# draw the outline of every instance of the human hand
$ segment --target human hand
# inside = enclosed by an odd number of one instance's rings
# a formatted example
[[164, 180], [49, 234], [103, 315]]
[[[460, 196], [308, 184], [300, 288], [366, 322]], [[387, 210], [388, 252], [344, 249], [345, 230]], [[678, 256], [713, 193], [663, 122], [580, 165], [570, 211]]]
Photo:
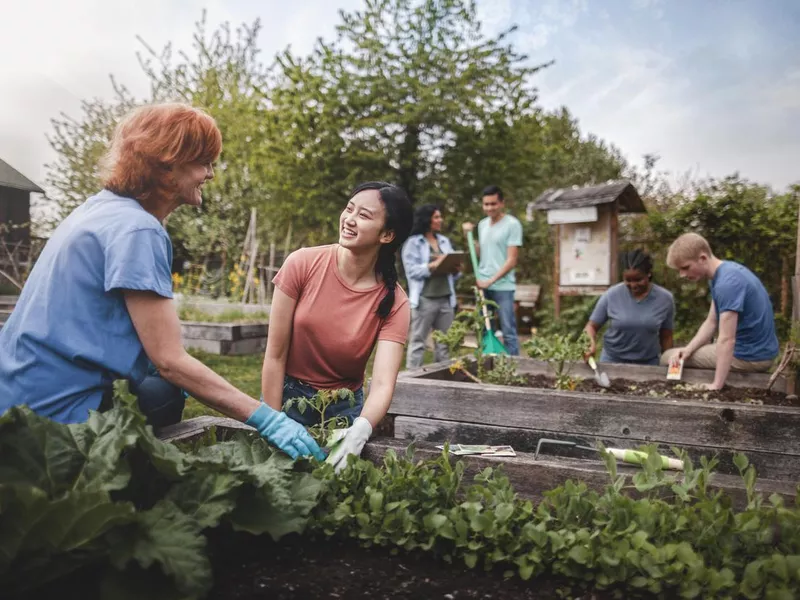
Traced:
[[719, 385], [715, 383], [711, 382], [713, 383], [703, 385], [703, 389], [707, 390], [708, 391], [716, 391], [720, 390], [724, 387], [724, 383], [723, 385]]
[[679, 349], [671, 356], [670, 361], [670, 366], [675, 367], [679, 365], [681, 361], [686, 362], [692, 354], [692, 352], [688, 347]]
[[285, 413], [275, 410], [263, 402], [250, 416], [245, 423], [255, 428], [259, 433], [264, 438], [294, 459], [299, 457], [312, 455], [320, 461], [325, 460], [325, 455], [303, 426], [290, 418]]
[[493, 282], [489, 280], [476, 280], [476, 286], [480, 289], [485, 289], [489, 288], [492, 284]]
[[470, 231], [474, 230], [474, 224], [470, 222], [466, 222], [462, 224], [462, 229], [465, 234]]
[[365, 444], [372, 433], [372, 426], [366, 418], [362, 417], [357, 417], [349, 428], [336, 430], [332, 436], [331, 447], [338, 442], [338, 446], [329, 456], [326, 461], [334, 466], [335, 471], [338, 473], [345, 468], [347, 464], [348, 456], [352, 454], [359, 456]]
[[430, 271], [434, 271], [445, 259], [446, 258], [446, 254], [442, 254], [430, 262], [428, 266]]

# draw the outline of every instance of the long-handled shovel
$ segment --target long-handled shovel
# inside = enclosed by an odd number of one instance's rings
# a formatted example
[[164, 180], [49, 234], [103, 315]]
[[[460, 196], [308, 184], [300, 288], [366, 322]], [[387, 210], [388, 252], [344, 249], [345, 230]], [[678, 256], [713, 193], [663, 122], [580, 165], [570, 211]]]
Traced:
[[[496, 337], [492, 329], [487, 306], [486, 305], [484, 293], [482, 289], [476, 288], [481, 302], [485, 325], [485, 330], [482, 341], [482, 350], [484, 354], [508, 354], [507, 350], [501, 342]], [[477, 257], [474, 246], [474, 241], [471, 229], [467, 233], [468, 243], [473, 270], [477, 280], [478, 274], [478, 266]]]

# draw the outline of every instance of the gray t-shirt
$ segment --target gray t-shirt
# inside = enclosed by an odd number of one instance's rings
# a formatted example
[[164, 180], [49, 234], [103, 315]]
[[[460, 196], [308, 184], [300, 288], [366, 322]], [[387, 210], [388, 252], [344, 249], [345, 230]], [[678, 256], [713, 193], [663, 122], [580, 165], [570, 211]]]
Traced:
[[599, 299], [590, 317], [590, 321], [600, 326], [610, 319], [611, 323], [604, 337], [603, 350], [612, 362], [647, 363], [657, 359], [660, 355], [660, 329], [672, 330], [674, 326], [674, 302], [672, 293], [660, 286], [653, 284], [649, 293], [644, 299], [637, 301], [622, 282], [611, 287]]

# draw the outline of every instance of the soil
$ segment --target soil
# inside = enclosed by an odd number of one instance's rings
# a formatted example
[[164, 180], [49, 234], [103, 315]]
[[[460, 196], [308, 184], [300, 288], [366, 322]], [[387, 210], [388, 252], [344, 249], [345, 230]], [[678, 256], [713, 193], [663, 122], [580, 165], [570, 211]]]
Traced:
[[[610, 387], [605, 389], [598, 385], [593, 378], [581, 380], [577, 385], [574, 391], [597, 393], [609, 393], [622, 395], [658, 398], [683, 399], [716, 402], [727, 402], [781, 406], [800, 406], [796, 396], [788, 396], [781, 391], [753, 388], [743, 388], [727, 386], [718, 391], [705, 390], [698, 386], [675, 381], [635, 381], [623, 379], [612, 379]], [[526, 387], [554, 388], [554, 378], [543, 375], [528, 375]]]
[[[557, 598], [558, 583], [539, 579], [526, 582], [516, 577], [505, 579], [502, 572], [485, 572], [481, 567], [471, 570], [434, 559], [426, 553], [392, 555], [387, 548], [362, 548], [353, 541], [322, 540], [316, 541], [306, 537], [293, 536], [276, 543], [260, 538], [249, 538], [245, 549], [239, 546], [235, 552], [215, 561], [215, 586], [209, 598], [214, 600], [367, 599], [381, 600], [452, 599], [535, 600]], [[601, 598], [589, 593], [585, 598]]]

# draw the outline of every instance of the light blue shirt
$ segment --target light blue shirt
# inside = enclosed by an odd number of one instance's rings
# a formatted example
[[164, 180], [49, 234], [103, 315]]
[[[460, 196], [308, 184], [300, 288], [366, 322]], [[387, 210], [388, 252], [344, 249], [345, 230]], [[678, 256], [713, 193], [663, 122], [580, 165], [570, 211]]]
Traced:
[[[490, 217], [483, 218], [478, 225], [478, 234], [480, 250], [479, 279], [484, 280], [492, 277], [500, 270], [507, 260], [509, 246], [522, 246], [523, 240], [523, 230], [520, 221], [510, 214], [506, 214], [496, 223], [492, 225]], [[512, 270], [490, 286], [488, 290], [499, 291], [515, 291], [515, 269]]]
[[730, 311], [738, 313], [738, 320], [735, 340], [734, 357], [743, 361], [756, 362], [771, 360], [779, 354], [779, 344], [776, 333], [774, 319], [774, 310], [767, 291], [757, 276], [744, 266], [732, 261], [724, 261], [717, 269], [711, 282], [711, 293], [718, 319], [723, 312]]
[[[421, 294], [426, 280], [431, 274], [429, 268], [431, 250], [428, 242], [421, 233], [408, 238], [403, 246], [401, 254], [404, 270], [408, 281], [410, 306], [414, 309], [418, 308]], [[454, 251], [451, 243], [448, 238], [440, 234], [435, 235], [442, 253], [447, 254]], [[450, 307], [456, 307], [455, 281], [458, 276], [451, 274], [448, 278], [450, 290]]]
[[149, 362], [127, 310], [122, 290], [148, 290], [167, 298], [172, 298], [171, 266], [172, 248], [168, 235], [158, 220], [133, 199], [118, 196], [104, 189], [73, 211], [55, 230], [36, 263], [9, 319], [0, 332], [0, 415], [14, 405], [27, 405], [37, 413], [63, 423], [84, 422], [90, 410], [97, 409], [105, 392], [110, 390], [114, 379], [126, 378], [137, 383], [145, 377]]
[[660, 330], [673, 330], [675, 309], [673, 294], [661, 286], [653, 284], [647, 296], [640, 300], [635, 299], [624, 283], [618, 283], [607, 290], [600, 298], [595, 306], [589, 320], [600, 327], [610, 319], [611, 323], [603, 339], [603, 352], [610, 362], [619, 363], [652, 364], [657, 362], [661, 353]]

